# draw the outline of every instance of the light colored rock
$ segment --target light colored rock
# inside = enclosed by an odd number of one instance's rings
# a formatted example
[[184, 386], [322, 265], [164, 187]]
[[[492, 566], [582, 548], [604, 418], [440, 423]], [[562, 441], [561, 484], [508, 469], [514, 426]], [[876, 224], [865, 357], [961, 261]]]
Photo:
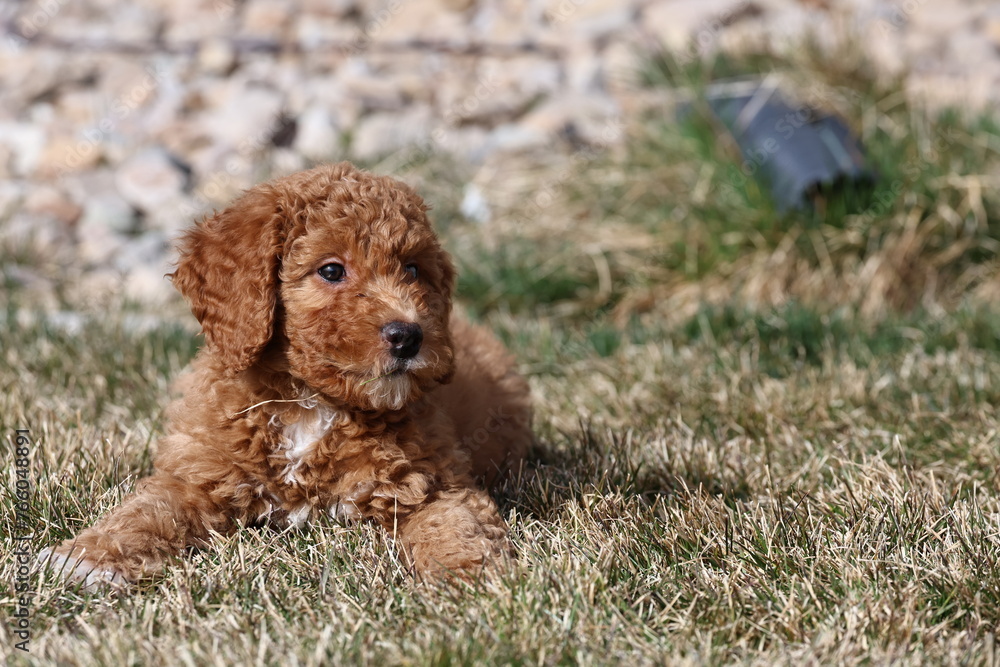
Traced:
[[163, 18], [161, 14], [153, 9], [145, 6], [141, 3], [136, 3], [125, 6], [116, 6], [113, 15], [106, 19], [113, 27], [113, 33], [116, 39], [135, 44], [147, 44], [153, 41], [163, 26]]
[[162, 232], [152, 232], [125, 243], [115, 258], [114, 265], [122, 277], [123, 297], [148, 305], [161, 305], [174, 296], [174, 289], [167, 276], [173, 269], [171, 261], [171, 245], [168, 235]]
[[24, 200], [23, 207], [24, 212], [33, 216], [50, 218], [63, 224], [67, 228], [79, 219], [83, 209], [64, 192], [52, 186], [47, 185], [31, 189]]
[[981, 9], [973, 4], [955, 3], [938, 3], [926, 0], [918, 2], [912, 0], [908, 2], [901, 2], [893, 4], [893, 10], [904, 18], [914, 30], [934, 32], [950, 35], [970, 29], [981, 13]]
[[35, 171], [45, 148], [46, 134], [43, 128], [29, 122], [7, 122], [0, 124], [0, 145], [9, 149], [10, 156], [7, 168], [11, 174], [17, 177], [27, 176]]
[[251, 152], [259, 150], [268, 145], [276, 129], [283, 106], [282, 93], [269, 87], [259, 86], [236, 80], [229, 80], [224, 90], [219, 90], [217, 99], [212, 101], [213, 108], [198, 116], [201, 132], [216, 143], [241, 152]]
[[612, 92], [626, 95], [639, 88], [640, 78], [640, 71], [643, 65], [643, 57], [640, 53], [640, 47], [633, 41], [615, 41], [607, 46], [601, 54], [602, 71], [601, 76], [606, 89]]
[[92, 267], [107, 265], [123, 246], [125, 242], [124, 237], [116, 233], [107, 226], [103, 220], [90, 220], [85, 224], [79, 224], [76, 229], [77, 247], [77, 253], [84, 265]]
[[639, 13], [639, 2], [627, 0], [553, 0], [548, 6], [546, 14], [551, 24], [559, 30], [570, 32], [578, 38], [588, 40], [600, 40], [610, 34], [618, 32], [628, 27]]
[[104, 192], [87, 197], [80, 224], [89, 227], [106, 227], [114, 233], [123, 234], [134, 231], [138, 221], [135, 209], [116, 192]]
[[207, 183], [217, 180], [222, 176], [229, 177], [230, 172], [245, 168], [245, 160], [239, 160], [239, 154], [229, 147], [219, 144], [202, 144], [187, 151], [186, 157], [195, 175], [194, 186], [195, 191]]
[[357, 127], [350, 148], [351, 154], [360, 160], [371, 160], [403, 149], [413, 144], [428, 140], [430, 133], [433, 114], [428, 106], [417, 106], [400, 113], [377, 112], [363, 118]]
[[227, 73], [236, 65], [236, 54], [231, 40], [223, 37], [216, 37], [203, 41], [198, 50], [197, 61], [199, 69], [207, 74], [219, 76]]
[[117, 168], [115, 176], [115, 182], [118, 192], [125, 201], [148, 214], [179, 197], [185, 185], [185, 176], [166, 152], [157, 148], [148, 148], [136, 154]]
[[[758, 24], [765, 26], [765, 30], [758, 31], [770, 42], [771, 46], [779, 50], [786, 48], [791, 49], [801, 48], [803, 41], [811, 39], [823, 47], [832, 46], [833, 31], [816, 30], [816, 26], [823, 22], [823, 13], [819, 10], [802, 6], [788, 8], [781, 12], [757, 20]], [[726, 39], [727, 29], [719, 32], [720, 37], [718, 41], [723, 51], [729, 44]]]
[[[105, 99], [109, 101], [120, 97], [128, 91], [136, 87], [138, 83], [147, 79], [151, 72], [156, 72], [158, 68], [140, 59], [126, 58], [113, 58], [100, 63], [100, 76], [96, 88]], [[164, 72], [167, 68], [163, 66], [159, 71]]]
[[127, 137], [144, 136], [155, 126], [151, 121], [156, 122], [149, 115], [150, 107], [154, 108], [163, 98], [165, 87], [171, 76], [169, 67], [161, 62], [146, 63], [141, 69], [130, 68], [118, 70], [119, 79], [112, 88], [110, 84], [104, 89], [107, 102], [95, 121], [89, 127], [92, 134], [95, 130], [109, 146], [122, 141]]
[[468, 24], [467, 31], [470, 38], [478, 41], [496, 44], [515, 44], [539, 40], [548, 26], [545, 25], [542, 3], [520, 0], [512, 0], [507, 2], [485, 2], [479, 3], [471, 20]]
[[291, 30], [296, 42], [300, 44], [304, 50], [320, 50], [331, 44], [343, 45], [344, 55], [357, 55], [361, 52], [366, 41], [360, 29], [352, 23], [337, 15], [315, 14], [302, 14], [294, 17]]
[[566, 81], [570, 91], [581, 93], [593, 93], [598, 94], [606, 89], [604, 78], [605, 70], [604, 56], [598, 52], [594, 45], [578, 42], [571, 48], [566, 67]]
[[74, 137], [62, 136], [56, 136], [47, 144], [40, 157], [36, 169], [37, 173], [46, 178], [56, 178], [71, 172], [77, 172], [89, 170], [95, 167], [104, 157], [105, 151], [101, 136], [95, 129]]
[[489, 139], [489, 146], [491, 151], [504, 152], [514, 152], [540, 148], [551, 144], [555, 137], [535, 127], [531, 127], [521, 124], [508, 123], [495, 128], [491, 133]]
[[1000, 49], [1000, 8], [995, 8], [990, 9], [982, 19], [982, 24], [983, 32], [996, 48]]
[[[277, 148], [272, 151], [269, 159], [271, 171], [274, 177], [295, 173], [313, 166], [304, 155], [290, 148]], [[339, 151], [335, 149], [334, 151], [313, 162], [327, 162], [340, 160]]]
[[[194, 208], [191, 195], [177, 194], [169, 199], [161, 206], [151, 211], [145, 213], [142, 221], [145, 229], [164, 232], [170, 235], [175, 235], [191, 224], [193, 216], [187, 215], [186, 212]], [[226, 204], [252, 184], [248, 184], [241, 187], [230, 190], [227, 197], [223, 200], [215, 203], [219, 206]]]
[[491, 214], [489, 205], [481, 189], [476, 184], [470, 183], [465, 186], [464, 191], [463, 198], [460, 204], [460, 212], [468, 219], [484, 225], [490, 220]]
[[375, 43], [407, 42], [415, 39], [451, 43], [460, 43], [468, 39], [463, 16], [460, 12], [449, 11], [442, 0], [391, 0], [369, 10], [361, 24], [362, 34]]
[[952, 63], [953, 71], [960, 74], [968, 73], [973, 74], [977, 69], [988, 68], [991, 62], [996, 62], [996, 47], [987, 35], [980, 32], [967, 29], [962, 29], [949, 33], [948, 42], [948, 61]]
[[25, 195], [24, 188], [8, 181], [0, 180], [0, 223], [7, 220], [16, 211], [21, 208], [23, 200]]
[[13, 177], [10, 168], [11, 162], [12, 164], [13, 152], [9, 146], [0, 145], [0, 180], [5, 180]]
[[[199, 171], [199, 177], [193, 195], [195, 210], [202, 210], [225, 204], [241, 191], [253, 185], [258, 175], [254, 169], [258, 161], [257, 154], [253, 152], [241, 153], [229, 151], [222, 152], [216, 147], [212, 147], [211, 151], [205, 154], [206, 159], [201, 163], [206, 167], [212, 164], [207, 158], [214, 158], [214, 168]], [[193, 208], [189, 202], [181, 206], [181, 211]]]
[[162, 37], [167, 43], [182, 43], [186, 44], [197, 43], [221, 34], [232, 31], [237, 16], [238, 0], [161, 0], [160, 8], [164, 13], [164, 29]]
[[77, 127], [84, 127], [94, 125], [99, 121], [105, 106], [103, 96], [98, 89], [71, 89], [60, 94], [55, 105], [55, 113], [60, 120]]
[[332, 120], [337, 128], [345, 128], [354, 125], [362, 114], [363, 108], [360, 102], [349, 98], [345, 93], [341, 78], [335, 75], [317, 75], [311, 79], [312, 84], [300, 91], [304, 96], [299, 105], [303, 111], [310, 106], [315, 105], [323, 107], [330, 115]]
[[182, 81], [181, 73], [162, 64], [153, 70], [157, 74], [155, 90], [145, 105], [139, 109], [132, 110], [121, 119], [116, 127], [116, 133], [123, 137], [122, 144], [128, 143], [134, 148], [134, 138], [141, 137], [151, 142], [166, 146], [176, 154], [184, 158], [184, 152], [176, 150], [169, 141], [172, 137], [171, 130], [175, 127], [179, 119], [191, 117], [190, 111], [184, 107], [186, 90], [186, 84]]
[[490, 136], [490, 131], [483, 127], [477, 126], [451, 127], [444, 125], [438, 125], [431, 132], [431, 148], [455, 156], [459, 159], [470, 164], [479, 164], [485, 160], [493, 146]]
[[123, 272], [128, 272], [138, 267], [163, 263], [163, 267], [167, 266], [165, 256], [170, 249], [169, 239], [166, 233], [155, 230], [129, 240], [122, 245], [122, 251], [115, 259], [113, 266]]
[[909, 60], [906, 53], [900, 33], [891, 31], [887, 34], [885, 30], [872, 21], [858, 27], [858, 37], [867, 57], [871, 59], [877, 71], [890, 75], [897, 75], [903, 73]]
[[432, 103], [435, 98], [435, 86], [431, 83], [436, 77], [437, 72], [426, 72], [414, 70], [394, 72], [389, 76], [394, 86], [400, 91], [405, 104], [416, 102], [421, 103]]
[[128, 299], [149, 306], [162, 305], [172, 298], [174, 291], [172, 285], [165, 276], [173, 270], [166, 262], [159, 262], [153, 266], [138, 266], [129, 271], [122, 277], [123, 295]]
[[[905, 56], [909, 66], [917, 72], [928, 72], [937, 69], [936, 64], [940, 62], [947, 51], [947, 43], [945, 38], [933, 33], [913, 31], [902, 31], [900, 37], [901, 42], [904, 46]], [[885, 30], [884, 26], [880, 26], [879, 31]], [[897, 33], [887, 33], [893, 35]]]
[[66, 58], [64, 54], [57, 50], [32, 50], [26, 46], [10, 51], [0, 48], [0, 62], [5, 91], [14, 95], [19, 104], [25, 107], [35, 102], [39, 96], [58, 89], [69, 81], [84, 79], [93, 71], [93, 64], [82, 58]]
[[323, 105], [315, 104], [305, 110], [298, 119], [296, 136], [293, 148], [307, 158], [314, 160], [329, 160], [338, 150], [340, 143], [340, 134], [331, 115]]
[[745, 5], [746, 0], [675, 0], [670, 2], [661, 2], [652, 4], [642, 10], [642, 28], [653, 40], [693, 59], [700, 53], [713, 49], [719, 35], [724, 29], [723, 20], [727, 15], [739, 11], [741, 6]]
[[290, 21], [293, 8], [287, 1], [279, 0], [249, 0], [243, 8], [240, 35], [256, 38], [278, 40], [282, 38]]
[[573, 139], [585, 143], [599, 145], [616, 142], [622, 138], [614, 136], [618, 123], [619, 109], [614, 100], [606, 96], [585, 95], [568, 93], [546, 101], [525, 118], [522, 124], [525, 128], [532, 129], [550, 138], [551, 143], [557, 143], [568, 131], [573, 134]]
[[466, 115], [471, 118], [478, 116], [488, 118], [512, 109], [521, 109], [537, 99], [557, 92], [565, 82], [565, 72], [562, 64], [547, 57], [536, 55], [527, 55], [504, 58], [483, 58], [475, 74], [475, 78], [463, 87], [464, 97], [456, 102], [456, 106], [475, 106], [474, 110]]
[[372, 70], [366, 62], [360, 58], [352, 57], [345, 64], [340, 73], [338, 80], [344, 98], [355, 100], [365, 109], [398, 109], [404, 106], [404, 99], [400, 90], [395, 86], [389, 78], [380, 75]]
[[45, 35], [69, 41], [77, 40], [85, 34], [88, 40], [96, 42], [124, 42], [136, 44], [147, 43], [153, 39], [160, 26], [160, 18], [157, 12], [142, 4], [81, 3], [58, 1], [43, 3], [34, 3], [35, 7], [51, 14], [50, 18], [40, 29]]

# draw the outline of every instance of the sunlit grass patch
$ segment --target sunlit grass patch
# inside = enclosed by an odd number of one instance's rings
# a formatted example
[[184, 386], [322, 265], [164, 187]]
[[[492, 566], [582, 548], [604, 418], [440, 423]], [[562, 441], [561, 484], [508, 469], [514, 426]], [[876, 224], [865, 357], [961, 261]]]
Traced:
[[[868, 321], [844, 311], [818, 312], [800, 304], [767, 312], [735, 306], [707, 308], [677, 325], [640, 319], [618, 328], [607, 314], [579, 327], [561, 319], [493, 312], [486, 320], [518, 353], [535, 389], [539, 443], [531, 469], [506, 485], [499, 498], [519, 554], [517, 567], [498, 582], [458, 588], [412, 582], [387, 534], [375, 527], [321, 522], [302, 531], [246, 527], [179, 561], [132, 595], [109, 600], [42, 579], [34, 618], [36, 656], [65, 664], [128, 663], [140, 653], [144, 664], [258, 661], [268, 664], [350, 662], [470, 664], [489, 662], [661, 662], [668, 655], [713, 662], [879, 660], [889, 655], [912, 655], [915, 661], [952, 662], [967, 654], [984, 656], [998, 593], [1000, 429], [994, 410], [1000, 378], [992, 310]], [[71, 535], [116, 503], [146, 471], [167, 395], [165, 376], [177, 374], [197, 340], [168, 326], [139, 334], [125, 332], [108, 316], [69, 336], [33, 325], [11, 330], [3, 364], [5, 429], [26, 420], [35, 438], [37, 548]], [[79, 382], [78, 368], [89, 376], [147, 377], [131, 394], [104, 384]], [[12, 514], [0, 518], [11, 531]]]
[[[682, 71], [667, 59], [650, 61], [646, 83], [674, 99], [629, 126], [625, 149], [578, 159], [572, 178], [524, 179], [525, 193], [502, 203], [504, 214], [515, 222], [490, 237], [489, 249], [536, 244], [546, 273], [574, 277], [575, 290], [548, 294], [563, 303], [554, 312], [574, 312], [586, 320], [594, 308], [614, 309], [620, 322], [636, 313], [655, 312], [659, 317], [690, 313], [705, 301], [720, 303], [731, 298], [768, 307], [793, 299], [811, 305], [851, 305], [874, 317], [941, 304], [951, 307], [970, 294], [981, 300], [992, 298], [997, 277], [1000, 224], [995, 174], [1000, 166], [1000, 128], [995, 117], [921, 107], [906, 96], [900, 79], [879, 77], [855, 53], [822, 54], [803, 49], [792, 56], [762, 53], [697, 61]], [[810, 210], [778, 212], [767, 191], [754, 179], [755, 166], [700, 102], [710, 85], [736, 76], [769, 77], [795, 105], [841, 116], [860, 138], [876, 178], [872, 192], [858, 194], [852, 205], [822, 200]], [[538, 305], [520, 296], [528, 281], [518, 273], [493, 271], [490, 290], [470, 289], [466, 295], [484, 308], [497, 307], [497, 294], [510, 294], [517, 310]], [[545, 198], [531, 196], [531, 186], [545, 183]]]

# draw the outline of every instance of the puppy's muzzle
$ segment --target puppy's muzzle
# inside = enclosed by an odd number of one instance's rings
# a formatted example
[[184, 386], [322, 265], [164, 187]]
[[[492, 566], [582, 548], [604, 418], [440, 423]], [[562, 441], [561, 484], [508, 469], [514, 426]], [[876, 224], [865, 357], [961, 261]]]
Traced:
[[382, 337], [389, 345], [389, 352], [395, 359], [410, 359], [418, 354], [423, 340], [422, 328], [416, 323], [393, 321], [383, 326], [380, 333]]

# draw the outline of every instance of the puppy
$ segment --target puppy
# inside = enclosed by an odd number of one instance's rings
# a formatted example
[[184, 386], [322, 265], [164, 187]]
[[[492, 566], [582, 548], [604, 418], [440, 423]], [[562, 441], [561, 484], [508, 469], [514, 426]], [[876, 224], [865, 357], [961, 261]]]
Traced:
[[510, 551], [505, 524], [485, 489], [521, 463], [532, 440], [528, 383], [515, 372], [513, 359], [493, 336], [451, 315], [455, 268], [433, 232], [422, 199], [407, 185], [340, 162], [255, 186], [221, 212], [198, 223], [181, 238], [179, 263], [171, 277], [200, 322], [207, 343], [177, 383], [184, 395], [169, 407], [167, 434], [160, 442], [153, 475], [139, 482], [135, 493], [88, 530], [43, 553], [44, 562], [86, 586], [124, 586], [160, 570], [167, 559], [244, 524], [267, 520], [280, 525], [297, 525], [324, 514], [345, 519], [375, 521], [391, 532], [417, 575], [470, 574], [502, 560]]

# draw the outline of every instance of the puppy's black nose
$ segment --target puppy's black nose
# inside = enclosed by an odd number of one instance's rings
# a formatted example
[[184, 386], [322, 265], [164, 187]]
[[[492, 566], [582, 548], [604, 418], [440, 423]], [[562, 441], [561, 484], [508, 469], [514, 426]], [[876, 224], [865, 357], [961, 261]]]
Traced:
[[390, 354], [397, 359], [408, 359], [413, 357], [419, 352], [423, 337], [422, 329], [417, 323], [394, 321], [383, 326], [381, 330], [381, 336], [389, 345]]

